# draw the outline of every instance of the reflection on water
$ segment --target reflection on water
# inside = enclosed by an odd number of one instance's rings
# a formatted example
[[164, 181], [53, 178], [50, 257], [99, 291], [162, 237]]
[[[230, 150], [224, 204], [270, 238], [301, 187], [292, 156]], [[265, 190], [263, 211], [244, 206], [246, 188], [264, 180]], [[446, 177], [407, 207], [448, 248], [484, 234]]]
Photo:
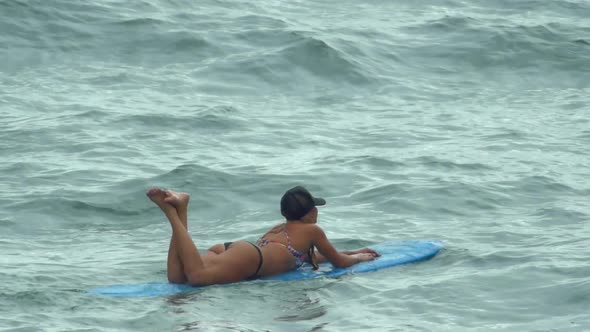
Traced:
[[198, 299], [204, 297], [204, 296], [201, 290], [196, 290], [198, 291], [193, 291], [184, 293], [174, 294], [166, 297], [166, 302], [171, 305], [176, 306], [178, 306], [181, 311], [181, 306], [185, 305]]
[[288, 313], [274, 318], [278, 321], [303, 321], [310, 320], [324, 316], [327, 312], [326, 306], [321, 304], [321, 300], [318, 296], [314, 296], [304, 291], [296, 293], [292, 293], [297, 297], [291, 298], [287, 301], [280, 302], [279, 308]]
[[252, 332], [269, 332], [272, 330], [262, 329], [256, 329], [246, 328], [242, 326], [238, 326], [237, 324], [224, 323], [208, 323], [206, 324], [202, 322], [196, 321], [195, 322], [185, 323], [180, 325], [180, 328], [176, 331], [208, 331], [206, 332], [215, 331], [229, 331]]

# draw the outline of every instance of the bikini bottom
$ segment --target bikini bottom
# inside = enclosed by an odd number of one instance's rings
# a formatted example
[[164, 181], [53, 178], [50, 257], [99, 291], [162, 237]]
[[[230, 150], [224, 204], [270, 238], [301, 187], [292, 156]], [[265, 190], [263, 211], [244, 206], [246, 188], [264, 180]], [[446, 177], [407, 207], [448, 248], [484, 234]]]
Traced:
[[[259, 247], [255, 244], [251, 242], [247, 241], [245, 241], [251, 244], [257, 251], [259, 256], [259, 262], [255, 273], [251, 276], [246, 279], [247, 280], [253, 280], [259, 278], [258, 274], [260, 270], [263, 263], [263, 258], [262, 253]], [[229, 250], [227, 249], [235, 242], [226, 242], [224, 244], [225, 250]]]

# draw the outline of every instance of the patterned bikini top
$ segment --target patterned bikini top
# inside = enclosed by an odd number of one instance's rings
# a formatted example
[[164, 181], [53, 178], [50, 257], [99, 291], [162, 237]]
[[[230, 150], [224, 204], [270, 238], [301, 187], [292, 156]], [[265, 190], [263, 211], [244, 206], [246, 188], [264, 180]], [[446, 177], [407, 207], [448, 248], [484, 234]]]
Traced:
[[257, 240], [257, 246], [264, 247], [270, 243], [274, 243], [279, 244], [283, 246], [295, 257], [296, 261], [296, 266], [299, 267], [304, 263], [306, 258], [306, 254], [300, 252], [293, 248], [291, 244], [291, 240], [289, 236], [285, 224], [280, 232], [285, 233], [287, 240], [287, 245], [284, 244], [278, 241], [270, 240], [265, 239], [264, 236]]

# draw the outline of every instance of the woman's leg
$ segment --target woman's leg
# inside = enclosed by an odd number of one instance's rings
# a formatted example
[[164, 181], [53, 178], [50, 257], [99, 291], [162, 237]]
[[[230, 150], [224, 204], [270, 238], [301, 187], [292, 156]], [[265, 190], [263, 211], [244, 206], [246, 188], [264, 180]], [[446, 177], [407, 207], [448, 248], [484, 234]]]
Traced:
[[[186, 283], [187, 279], [184, 273], [184, 267], [178, 255], [175, 242], [173, 237], [171, 236], [167, 265], [168, 280], [173, 283]], [[188, 232], [188, 206], [190, 198], [189, 194], [170, 191], [166, 191], [168, 197], [164, 200], [174, 199], [170, 203], [175, 206], [177, 212], [181, 222]]]
[[174, 196], [174, 194], [157, 188], [149, 190], [147, 195], [154, 203], [160, 207], [168, 219], [172, 228], [172, 247], [176, 253], [173, 256], [169, 251], [169, 258], [172, 256], [172, 260], [169, 260], [168, 265], [174, 269], [167, 271], [171, 274], [178, 272], [178, 268], [182, 265], [182, 271], [186, 280], [195, 283], [194, 280], [205, 274], [204, 264], [195, 245], [182, 222], [176, 207], [173, 203], [178, 205], [178, 196]]
[[[154, 203], [160, 207], [168, 219], [172, 228], [172, 242], [175, 253], [173, 259], [168, 261], [173, 268], [169, 272], [178, 272], [179, 267], [182, 267], [183, 277], [191, 284], [205, 285], [235, 282], [246, 279], [254, 274], [262, 257], [258, 253], [256, 249], [248, 242], [241, 241], [234, 243], [235, 250], [224, 251], [217, 255], [205, 256], [201, 258], [197, 249], [181, 219], [176, 206], [188, 206], [188, 198], [185, 205], [179, 202], [179, 194], [158, 189], [153, 189], [148, 192], [148, 196]], [[206, 268], [202, 258], [210, 261]], [[183, 213], [186, 223], [186, 209]]]
[[[172, 283], [186, 283], [187, 279], [184, 273], [184, 267], [178, 256], [174, 239], [175, 238], [171, 237], [168, 254], [167, 265], [167, 271], [168, 281]], [[165, 190], [165, 201], [175, 206], [179, 217], [184, 227], [188, 230], [188, 206], [190, 198], [189, 193], [177, 192], [169, 190]], [[217, 244], [208, 249], [207, 254], [220, 254], [224, 252], [225, 248], [223, 244]]]
[[[148, 197], [158, 204], [155, 200], [162, 201], [172, 204], [175, 207], [182, 224], [188, 230], [187, 214], [190, 197], [187, 193], [180, 193], [154, 188], [147, 192]], [[167, 273], [168, 281], [172, 283], [186, 283], [187, 279], [184, 273], [184, 267], [177, 253], [174, 237], [171, 237], [168, 254], [167, 263]]]

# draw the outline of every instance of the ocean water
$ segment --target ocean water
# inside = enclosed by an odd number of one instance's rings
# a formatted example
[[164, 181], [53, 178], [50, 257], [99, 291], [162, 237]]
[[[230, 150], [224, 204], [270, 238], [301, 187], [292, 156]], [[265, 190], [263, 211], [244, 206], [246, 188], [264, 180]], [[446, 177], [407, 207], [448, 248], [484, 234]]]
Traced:
[[[590, 331], [590, 3], [586, 0], [319, 1], [130, 1], [0, 0], [0, 331]], [[320, 211], [320, 222], [337, 248], [350, 249], [394, 239], [440, 239], [447, 247], [431, 261], [338, 279], [279, 283], [256, 283], [206, 288], [183, 296], [123, 299], [90, 295], [87, 289], [114, 284], [164, 280], [170, 227], [143, 193], [152, 185], [190, 192], [189, 230], [199, 248], [230, 240], [253, 239], [281, 220], [277, 202], [285, 190], [300, 183], [329, 202]]]

